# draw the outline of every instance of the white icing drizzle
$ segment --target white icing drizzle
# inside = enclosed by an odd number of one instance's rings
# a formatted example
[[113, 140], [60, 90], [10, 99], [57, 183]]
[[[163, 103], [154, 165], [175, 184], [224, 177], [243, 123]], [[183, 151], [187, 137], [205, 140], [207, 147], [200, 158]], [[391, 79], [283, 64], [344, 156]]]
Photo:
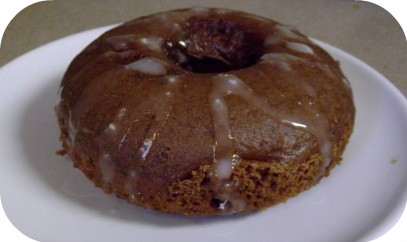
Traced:
[[146, 46], [151, 50], [159, 52], [161, 51], [161, 46], [163, 43], [163, 39], [158, 37], [152, 36], [147, 36], [136, 34], [126, 34], [128, 35], [123, 35], [111, 36], [106, 38], [105, 41], [112, 46], [114, 50], [119, 51], [124, 50], [129, 48], [129, 43], [135, 42], [138, 43], [142, 44]]
[[[162, 26], [172, 31], [172, 32], [176, 32], [181, 30], [181, 27], [179, 23], [176, 23], [182, 19], [178, 19], [176, 18], [180, 18], [175, 15], [171, 16], [172, 18], [169, 18], [170, 16], [168, 16], [172, 14], [166, 13], [156, 16], [158, 17], [160, 21]], [[175, 22], [174, 20], [175, 18]]]
[[274, 34], [274, 35], [267, 36], [264, 41], [264, 46], [268, 46], [271, 45], [276, 44], [283, 41], [283, 39], [279, 36]]
[[297, 83], [302, 86], [301, 87], [305, 92], [308, 95], [315, 98], [317, 97], [317, 92], [313, 86], [307, 82], [305, 81], [301, 81]]
[[[68, 113], [68, 119], [67, 128], [68, 132], [67, 139], [64, 140], [67, 142], [68, 149], [68, 153], [70, 156], [73, 149], [76, 133], [77, 131], [73, 124], [72, 119], [72, 110], [69, 110]], [[61, 102], [62, 102], [62, 98], [61, 94], [64, 87], [60, 87], [59, 91], [58, 89], [56, 104], [54, 107], [54, 112], [58, 114], [58, 107]]]
[[139, 41], [147, 46], [151, 50], [161, 52], [162, 48], [161, 47], [163, 43], [163, 39], [162, 38], [154, 37], [143, 37], [139, 39]]
[[[188, 62], [188, 58], [184, 53], [179, 50], [176, 50], [175, 53], [176, 56], [178, 61], [181, 65], [186, 63]], [[172, 43], [167, 43], [170, 45], [172, 45]]]
[[129, 49], [131, 50], [127, 50], [118, 52], [117, 53], [120, 57], [124, 59], [129, 58], [133, 57], [131, 56], [138, 53], [137, 52], [136, 50]]
[[214, 158], [215, 170], [217, 172], [216, 176], [221, 179], [225, 179], [229, 178], [232, 172], [234, 165], [240, 161], [240, 158], [234, 152], [233, 138], [231, 132], [229, 124], [229, 110], [224, 97], [231, 94], [237, 95], [256, 107], [264, 107], [266, 102], [268, 101], [256, 95], [244, 82], [234, 75], [225, 74], [221, 74], [212, 78], [212, 88], [209, 97], [211, 108], [215, 134]]
[[[276, 30], [276, 33], [266, 37], [264, 41], [264, 46], [267, 46], [280, 43], [282, 42], [286, 42], [284, 38], [296, 39], [294, 40], [309, 42], [308, 38], [297, 33], [294, 31], [297, 31], [296, 28], [289, 26], [278, 24], [273, 28]], [[308, 46], [296, 46], [296, 44], [300, 44], [301, 43], [291, 42], [287, 42], [288, 43], [296, 43], [291, 46], [294, 50], [307, 53], [312, 53], [313, 55], [313, 50]], [[286, 47], [290, 48], [289, 46]]]
[[169, 116], [169, 112], [170, 106], [161, 105], [160, 101], [165, 97], [168, 98], [172, 98], [174, 91], [177, 87], [179, 85], [180, 81], [177, 76], [168, 76], [164, 77], [168, 82], [165, 84], [164, 88], [157, 97], [154, 97], [146, 103], [153, 102], [157, 104], [157, 109], [162, 109], [155, 111], [156, 115], [149, 128], [145, 136], [146, 137], [141, 146], [139, 150], [142, 160], [146, 160], [147, 157], [157, 137], [158, 137], [160, 128], [164, 125]]
[[335, 78], [335, 76], [331, 69], [330, 69], [329, 65], [322, 63], [318, 63], [320, 62], [316, 63], [317, 67], [323, 71], [327, 76], [331, 78]]
[[73, 124], [72, 119], [72, 110], [69, 110], [68, 125], [68, 139], [70, 143], [68, 145], [69, 149], [68, 152], [71, 152], [73, 150], [75, 143], [75, 138], [77, 131]]
[[[107, 125], [107, 126], [101, 134], [101, 137], [97, 138], [100, 150], [104, 152], [99, 156], [99, 163], [100, 169], [102, 176], [103, 182], [108, 183], [113, 182], [114, 178], [115, 169], [116, 169], [114, 162], [112, 160], [111, 147], [107, 147], [104, 141], [112, 139], [114, 140], [118, 133], [118, 128], [120, 122], [123, 118], [126, 112], [126, 108], [120, 108], [114, 120], [114, 121]], [[123, 138], [119, 144], [119, 151], [123, 140]]]
[[149, 152], [151, 147], [152, 147], [153, 143], [156, 138], [157, 134], [155, 132], [152, 136], [143, 141], [143, 143], [141, 147], [140, 148], [141, 156], [143, 160], [145, 160]]
[[314, 52], [312, 48], [307, 45], [301, 43], [293, 42], [286, 42], [286, 47], [295, 51], [314, 55]]
[[[118, 130], [118, 126], [119, 126], [122, 119], [127, 111], [125, 108], [120, 108], [117, 115], [116, 116], [114, 120], [114, 121], [109, 124], [108, 125], [103, 132], [107, 135], [112, 135], [112, 136], [116, 135], [116, 134]], [[120, 147], [120, 144], [119, 145]]]
[[[278, 31], [279, 34], [285, 37], [294, 39], [303, 40], [308, 40], [308, 38], [304, 36], [300, 35], [295, 27], [286, 25], [277, 24], [274, 28]], [[297, 32], [295, 32], [296, 30]]]
[[166, 79], [167, 79], [169, 83], [175, 83], [177, 80], [177, 76], [167, 76]]
[[54, 111], [56, 114], [58, 107], [58, 106], [60, 102], [61, 104], [62, 98], [61, 94], [64, 87], [62, 86], [61, 86], [58, 91], [57, 94], [55, 102]]
[[322, 159], [324, 164], [321, 170], [321, 174], [324, 174], [325, 169], [329, 165], [331, 161], [332, 143], [330, 139], [328, 121], [327, 119], [319, 114], [317, 106], [313, 108], [310, 106], [316, 106], [312, 103], [310, 103], [309, 115], [305, 117], [301, 117], [293, 115], [288, 114], [281, 118], [282, 122], [285, 123], [290, 124], [295, 127], [299, 128], [303, 128], [307, 130], [317, 138]]
[[[226, 183], [224, 186], [222, 193], [218, 194], [217, 193], [217, 198], [223, 201], [219, 203], [219, 205], [218, 209], [229, 213], [234, 213], [243, 211], [246, 206], [246, 202], [242, 199], [236, 196], [233, 190], [234, 188], [232, 187], [237, 187], [238, 185], [239, 184], [234, 184]], [[227, 205], [229, 202], [232, 206], [231, 208], [228, 212], [228, 207]]]
[[305, 61], [303, 58], [288, 54], [282, 53], [266, 53], [268, 54], [264, 54], [261, 58], [262, 61], [266, 61], [277, 65], [279, 66], [286, 71], [291, 71], [291, 67], [289, 63], [291, 61]]
[[135, 194], [136, 196], [140, 195], [140, 191], [139, 193], [134, 185], [134, 182], [137, 177], [137, 174], [135, 170], [130, 170], [127, 175], [127, 177], [123, 187], [124, 192], [128, 194], [131, 194], [130, 197], [133, 201], [135, 198]]
[[345, 85], [349, 88], [351, 87], [351, 85], [349, 81], [346, 77], [343, 77], [342, 80]]
[[109, 129], [113, 131], [116, 130], [116, 125], [114, 123], [110, 123], [108, 126]]
[[[103, 151], [99, 158], [99, 164], [102, 175], [102, 178], [105, 183], [113, 182], [116, 167], [112, 159], [113, 152], [120, 152], [125, 141], [130, 130], [126, 126], [122, 127], [121, 123], [125, 120], [124, 118], [127, 114], [127, 109], [123, 107], [124, 108], [120, 108], [113, 121], [109, 123], [101, 134], [97, 139], [101, 151]], [[164, 79], [167, 80], [162, 90], [155, 95], [151, 97], [138, 107], [141, 110], [147, 110], [150, 108], [155, 114], [154, 118], [151, 123], [146, 133], [145, 138], [140, 147], [138, 152], [139, 157], [145, 161], [155, 141], [159, 134], [159, 131], [168, 118], [170, 105], [162, 105], [163, 98], [171, 98], [175, 90], [179, 83], [179, 79], [178, 76], [165, 76]], [[124, 185], [124, 189], [129, 192], [136, 192], [132, 185], [136, 176], [135, 172], [130, 172]], [[105, 140], [115, 140], [119, 138], [120, 141], [118, 147], [111, 147], [109, 143], [105, 143]], [[154, 103], [153, 107], [148, 106], [152, 103]]]
[[[266, 114], [280, 122], [288, 124], [294, 127], [304, 129], [309, 131], [316, 136], [319, 144], [321, 155], [324, 161], [324, 169], [328, 166], [331, 160], [331, 156], [332, 144], [330, 140], [328, 123], [326, 119], [318, 113], [318, 108], [311, 102], [308, 116], [300, 116], [297, 114], [283, 112], [275, 108], [271, 107], [267, 100], [263, 97], [258, 95], [240, 79], [237, 76], [228, 74], [220, 74], [212, 78], [212, 88], [209, 97], [214, 127], [215, 138], [214, 155], [215, 176], [221, 179], [228, 179], [233, 171], [233, 168], [240, 160], [234, 149], [233, 139], [229, 123], [229, 110], [224, 97], [228, 95], [233, 94], [238, 96], [257, 109], [262, 111]], [[316, 95], [315, 91], [309, 87], [305, 89], [312, 95]]]
[[[212, 78], [212, 88], [209, 97], [215, 138], [213, 156], [214, 161], [213, 166], [212, 176], [221, 181], [215, 187], [215, 196], [220, 200], [219, 209], [225, 211], [232, 208], [231, 212], [236, 212], [243, 211], [246, 205], [244, 200], [234, 193], [234, 189], [229, 182], [225, 182], [231, 175], [235, 166], [241, 162], [241, 158], [235, 153], [234, 140], [229, 123], [229, 109], [225, 99], [226, 95], [237, 95], [249, 104], [280, 122], [288, 124], [296, 128], [307, 130], [316, 136], [318, 141], [322, 158], [324, 162], [324, 166], [320, 174], [324, 174], [325, 169], [329, 164], [331, 160], [331, 156], [332, 144], [329, 138], [327, 120], [319, 114], [313, 102], [308, 103], [311, 115], [306, 117], [300, 117], [294, 114], [286, 113], [272, 107], [264, 97], [258, 95], [237, 76], [229, 74], [220, 74]], [[318, 94], [308, 82], [302, 85], [308, 95], [314, 97]], [[233, 206], [231, 208], [227, 207], [228, 202]], [[290, 59], [290, 56], [284, 57]], [[285, 142], [291, 142], [290, 140]]]
[[125, 65], [125, 69], [126, 68], [138, 71], [146, 74], [153, 75], [165, 75], [167, 71], [166, 68], [166, 63], [162, 62], [162, 61], [155, 58], [150, 57], [146, 57], [146, 58], [141, 59]]
[[113, 162], [112, 161], [111, 155], [107, 153], [104, 153], [100, 155], [99, 160], [99, 165], [101, 170], [103, 182], [108, 183], [114, 182], [113, 181], [116, 168]]
[[114, 50], [120, 50], [127, 49], [128, 47], [128, 43], [137, 41], [137, 35], [133, 34], [128, 34], [126, 35], [120, 35], [107, 37], [104, 41], [112, 46]]
[[[286, 71], [291, 71], [292, 69], [290, 63], [290, 62], [294, 62], [298, 61], [303, 62], [307, 62], [307, 60], [301, 57], [296, 56], [284, 53], [266, 53], [268, 54], [264, 54], [261, 58], [262, 61], [266, 61], [270, 63], [278, 66]], [[334, 73], [330, 69], [329, 65], [318, 62], [314, 63], [311, 64], [314, 65], [325, 73], [328, 77], [332, 78], [336, 78], [335, 77]]]

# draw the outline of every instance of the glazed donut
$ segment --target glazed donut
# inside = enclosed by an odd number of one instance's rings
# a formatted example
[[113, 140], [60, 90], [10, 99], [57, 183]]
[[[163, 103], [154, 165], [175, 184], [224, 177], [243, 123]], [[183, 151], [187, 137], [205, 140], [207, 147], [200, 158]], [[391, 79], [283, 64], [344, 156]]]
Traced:
[[318, 183], [338, 163], [353, 130], [355, 111], [350, 85], [336, 61], [325, 51], [296, 29], [262, 17], [232, 10], [197, 7], [165, 12], [129, 21], [106, 32], [91, 43], [73, 59], [62, 79], [56, 111], [61, 132], [62, 149], [58, 152], [72, 158], [74, 166], [79, 169], [100, 188], [138, 206], [168, 213], [191, 215], [216, 215], [251, 212], [283, 202]]

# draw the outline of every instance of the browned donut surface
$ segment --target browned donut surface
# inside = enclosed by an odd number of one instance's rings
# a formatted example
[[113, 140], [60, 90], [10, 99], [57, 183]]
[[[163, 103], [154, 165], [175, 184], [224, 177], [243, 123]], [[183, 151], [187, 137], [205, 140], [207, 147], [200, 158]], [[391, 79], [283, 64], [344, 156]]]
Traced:
[[231, 10], [197, 7], [190, 9], [176, 10], [140, 18], [123, 24], [105, 33], [90, 44], [71, 62], [61, 83], [60, 100], [56, 107], [61, 133], [62, 153], [69, 155], [77, 167], [100, 188], [136, 205], [165, 212], [192, 215], [214, 215], [247, 212], [265, 208], [283, 201], [311, 187], [329, 172], [340, 160], [353, 128], [355, 111], [350, 86], [335, 60], [311, 40], [293, 28], [265, 18]]

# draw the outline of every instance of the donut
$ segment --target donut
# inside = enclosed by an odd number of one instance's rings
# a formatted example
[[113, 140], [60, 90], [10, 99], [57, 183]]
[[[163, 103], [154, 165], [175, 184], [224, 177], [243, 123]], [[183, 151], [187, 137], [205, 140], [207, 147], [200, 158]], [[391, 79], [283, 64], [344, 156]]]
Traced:
[[206, 216], [254, 212], [284, 202], [315, 185], [341, 162], [341, 158], [353, 130], [355, 111], [351, 87], [340, 68], [340, 64], [313, 41], [293, 27], [262, 17], [234, 10], [194, 7], [163, 12], [126, 22], [105, 32], [91, 43], [72, 60], [63, 77], [59, 91], [59, 100], [55, 108], [61, 133], [62, 148], [57, 153], [71, 157], [74, 167], [79, 169], [98, 187], [136, 206], [168, 213], [192, 216]]

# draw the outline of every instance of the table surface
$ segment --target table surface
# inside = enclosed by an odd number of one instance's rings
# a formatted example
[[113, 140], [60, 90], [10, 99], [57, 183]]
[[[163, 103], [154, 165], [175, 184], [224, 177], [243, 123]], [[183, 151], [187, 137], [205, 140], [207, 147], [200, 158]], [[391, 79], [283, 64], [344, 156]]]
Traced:
[[52, 41], [81, 31], [122, 22], [141, 16], [171, 9], [190, 7], [198, 5], [204, 6], [228, 8], [249, 12], [273, 19], [285, 24], [296, 26], [302, 33], [335, 46], [355, 56], [368, 64], [381, 73], [395, 85], [406, 97], [407, 95], [407, 45], [406, 38], [398, 22], [392, 15], [382, 8], [371, 3], [364, 2], [329, 0], [260, 0], [256, 1], [238, 0], [219, 0], [209, 1], [187, 0], [166, 1], [162, 0], [138, 0], [137, 2], [129, 0], [110, 0], [106, 1], [94, 0], [56, 0], [36, 3], [22, 10], [9, 24], [4, 34], [0, 51], [0, 67], [28, 51]]
[[9, 24], [2, 39], [0, 51], [0, 68], [17, 57], [35, 48], [60, 38], [79, 32], [103, 26], [119, 23], [156, 12], [199, 5], [213, 7], [230, 8], [256, 14], [279, 21], [284, 24], [295, 26], [304, 34], [335, 46], [357, 57], [381, 73], [389, 80], [407, 97], [407, 45], [406, 38], [400, 26], [390, 13], [378, 6], [367, 2], [343, 0], [259, 0], [252, 1], [244, 0], [175, 0], [171, 1], [159, 0], [139, 0], [135, 1], [127, 0], [55, 0], [36, 3], [22, 10]]

